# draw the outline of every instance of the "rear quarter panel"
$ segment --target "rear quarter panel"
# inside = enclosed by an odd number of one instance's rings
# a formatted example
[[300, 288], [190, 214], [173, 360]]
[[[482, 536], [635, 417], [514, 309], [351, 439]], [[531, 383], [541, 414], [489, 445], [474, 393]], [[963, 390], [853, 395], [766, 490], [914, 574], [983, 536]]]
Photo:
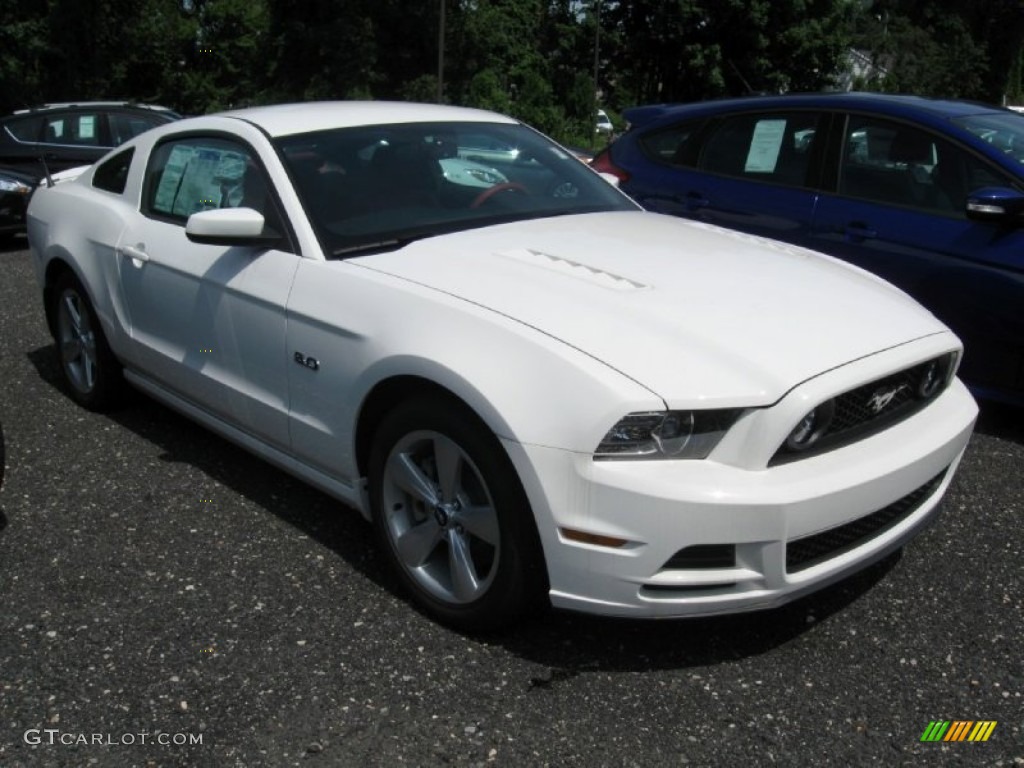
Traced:
[[34, 194], [28, 210], [27, 230], [37, 280], [42, 289], [57, 266], [66, 266], [74, 273], [87, 292], [113, 351], [119, 355], [124, 352], [128, 325], [125, 309], [117, 299], [118, 257], [115, 249], [127, 217], [132, 211], [122, 197], [95, 189], [88, 183], [91, 173], [83, 177], [51, 187], [42, 187]]

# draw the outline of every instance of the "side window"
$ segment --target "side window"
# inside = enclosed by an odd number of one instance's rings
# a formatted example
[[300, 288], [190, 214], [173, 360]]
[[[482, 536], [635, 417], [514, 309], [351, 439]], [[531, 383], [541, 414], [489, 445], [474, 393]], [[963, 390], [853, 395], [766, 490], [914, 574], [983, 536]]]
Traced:
[[33, 143], [39, 141], [39, 137], [42, 120], [39, 116], [26, 117], [10, 120], [5, 123], [5, 127], [12, 136], [19, 141]]
[[871, 117], [851, 116], [847, 124], [839, 186], [840, 194], [885, 204], [911, 207], [938, 213], [962, 215], [968, 193], [981, 186], [998, 185], [1006, 186], [1012, 184], [981, 160], [944, 139], [917, 127]]
[[639, 143], [648, 157], [657, 162], [687, 167], [691, 167], [696, 165], [699, 148], [696, 140], [704, 121], [696, 121], [672, 126], [666, 129], [649, 134], [639, 139]]
[[98, 166], [93, 176], [93, 186], [112, 193], [120, 194], [124, 192], [131, 163], [134, 153], [133, 147], [116, 155]]
[[100, 134], [99, 115], [94, 113], [80, 114], [59, 113], [44, 118], [43, 142], [52, 144], [100, 146]]
[[144, 213], [159, 218], [175, 220], [183, 224], [191, 214], [208, 209], [235, 207], [250, 207], [262, 213], [271, 227], [277, 229], [279, 220], [269, 194], [264, 174], [248, 147], [235, 141], [212, 137], [190, 137], [166, 142], [153, 149], [147, 170], [143, 209]]
[[1017, 188], [1018, 184], [998, 170], [969, 152], [944, 141], [940, 141], [937, 146], [938, 152], [938, 162], [932, 172], [932, 177], [941, 202], [959, 215], [965, 216], [966, 200], [970, 193], [984, 187], [1004, 187]]
[[109, 118], [109, 123], [111, 138], [115, 146], [119, 145], [149, 129], [155, 127], [163, 122], [150, 116], [125, 113], [110, 113]]
[[704, 144], [699, 166], [708, 172], [796, 187], [806, 186], [821, 115], [815, 112], [791, 112], [781, 113], [741, 115], [725, 118]]

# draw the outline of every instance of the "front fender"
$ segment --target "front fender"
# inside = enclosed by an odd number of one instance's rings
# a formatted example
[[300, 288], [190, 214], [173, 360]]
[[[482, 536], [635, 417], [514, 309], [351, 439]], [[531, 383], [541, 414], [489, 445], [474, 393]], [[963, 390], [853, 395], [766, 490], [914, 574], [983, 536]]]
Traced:
[[289, 352], [317, 359], [316, 371], [304, 365], [289, 365], [293, 450], [303, 459], [352, 483], [357, 478], [355, 429], [363, 402], [380, 383], [396, 377], [416, 377], [443, 388], [465, 402], [502, 439], [587, 453], [592, 452], [609, 428], [629, 411], [665, 408], [661, 398], [614, 369], [544, 333], [485, 308], [420, 285], [344, 263], [305, 260], [300, 267], [290, 296], [288, 336]]

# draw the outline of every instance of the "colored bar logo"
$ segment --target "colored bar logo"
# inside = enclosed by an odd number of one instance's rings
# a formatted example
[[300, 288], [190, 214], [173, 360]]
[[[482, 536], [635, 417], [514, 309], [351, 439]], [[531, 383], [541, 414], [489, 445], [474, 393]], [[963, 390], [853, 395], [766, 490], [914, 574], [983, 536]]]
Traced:
[[997, 725], [997, 721], [931, 721], [922, 734], [920, 741], [925, 742], [954, 742], [970, 741], [975, 742], [988, 741]]

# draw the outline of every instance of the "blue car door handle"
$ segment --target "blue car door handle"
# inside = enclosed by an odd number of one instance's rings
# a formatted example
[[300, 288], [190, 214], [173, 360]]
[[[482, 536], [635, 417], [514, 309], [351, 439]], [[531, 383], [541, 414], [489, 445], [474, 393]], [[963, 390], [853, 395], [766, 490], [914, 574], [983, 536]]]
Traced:
[[691, 209], [703, 208], [710, 205], [710, 201], [706, 196], [699, 192], [695, 191], [690, 191], [680, 202], [684, 203]]
[[877, 237], [877, 232], [869, 227], [865, 222], [857, 221], [852, 221], [845, 228], [841, 230], [848, 240], [856, 242]]

